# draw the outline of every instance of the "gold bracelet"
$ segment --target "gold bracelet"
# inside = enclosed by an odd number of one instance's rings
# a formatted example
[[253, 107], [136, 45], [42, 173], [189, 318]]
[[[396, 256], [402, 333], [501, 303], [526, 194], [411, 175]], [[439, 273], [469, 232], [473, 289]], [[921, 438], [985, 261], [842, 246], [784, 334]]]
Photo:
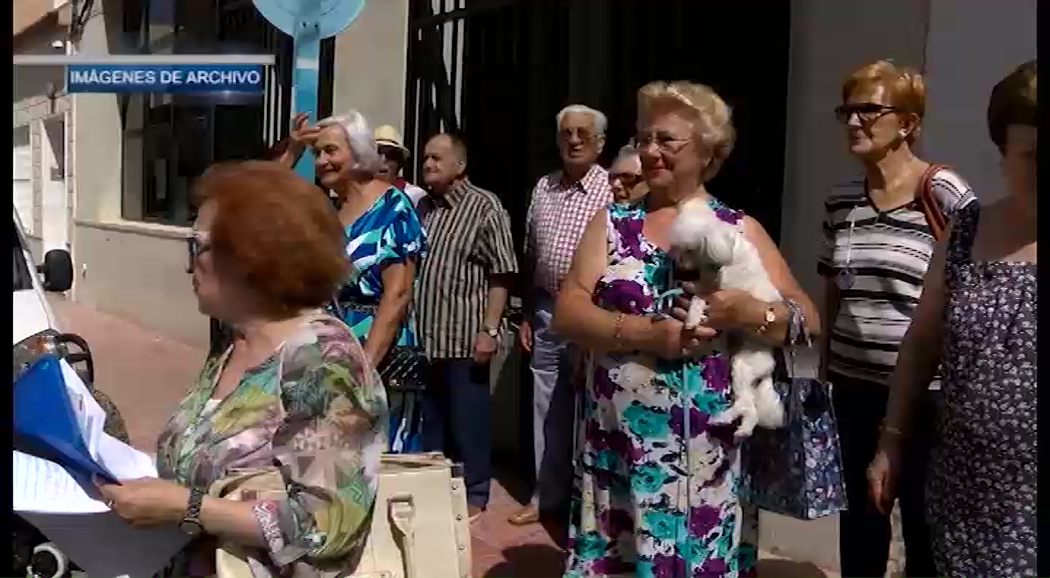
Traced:
[[614, 327], [613, 338], [616, 340], [623, 340], [623, 331], [626, 318], [626, 314], [621, 312], [616, 316], [614, 323]]

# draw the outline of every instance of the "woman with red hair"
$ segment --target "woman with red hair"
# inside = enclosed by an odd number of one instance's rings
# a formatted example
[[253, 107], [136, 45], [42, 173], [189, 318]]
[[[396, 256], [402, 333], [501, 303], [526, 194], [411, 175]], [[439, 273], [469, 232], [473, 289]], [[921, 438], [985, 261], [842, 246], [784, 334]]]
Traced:
[[[251, 161], [211, 167], [195, 184], [199, 212], [189, 244], [192, 263], [192, 284], [201, 312], [232, 326], [236, 336], [231, 346], [208, 359], [198, 379], [159, 437], [157, 456], [158, 479], [126, 480], [99, 488], [111, 509], [136, 526], [177, 526], [194, 538], [173, 575], [178, 576], [213, 576], [216, 541], [239, 545], [274, 575], [317, 576], [319, 572], [350, 571], [365, 540], [376, 491], [379, 457], [386, 444], [387, 403], [381, 382], [349, 326], [323, 309], [348, 271], [341, 225], [321, 191], [277, 162]], [[287, 498], [235, 501], [207, 496], [210, 487], [233, 471], [280, 470], [286, 485]]]

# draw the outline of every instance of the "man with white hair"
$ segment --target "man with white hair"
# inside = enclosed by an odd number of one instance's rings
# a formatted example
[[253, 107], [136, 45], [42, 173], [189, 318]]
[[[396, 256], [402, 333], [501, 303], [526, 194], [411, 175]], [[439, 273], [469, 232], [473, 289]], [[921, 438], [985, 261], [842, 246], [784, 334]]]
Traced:
[[607, 118], [601, 111], [579, 104], [564, 107], [556, 116], [557, 142], [562, 162], [561, 169], [542, 177], [534, 187], [526, 222], [525, 269], [525, 319], [521, 329], [521, 346], [532, 354], [534, 451], [536, 475], [536, 486], [529, 504], [509, 517], [511, 524], [522, 525], [538, 522], [541, 516], [560, 517], [567, 502], [572, 477], [571, 458], [575, 394], [571, 381], [573, 357], [566, 344], [550, 328], [554, 304], [561, 281], [568, 271], [573, 254], [587, 224], [597, 211], [613, 201], [607, 173], [597, 162], [604, 146]]

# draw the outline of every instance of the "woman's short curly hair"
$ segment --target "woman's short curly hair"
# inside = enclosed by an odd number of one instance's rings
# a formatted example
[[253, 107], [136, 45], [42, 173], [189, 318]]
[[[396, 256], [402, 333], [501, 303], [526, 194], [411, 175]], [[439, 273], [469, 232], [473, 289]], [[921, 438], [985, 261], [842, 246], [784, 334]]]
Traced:
[[706, 85], [684, 81], [667, 82], [663, 81], [656, 81], [643, 86], [638, 92], [638, 111], [640, 116], [648, 115], [655, 109], [670, 109], [680, 113], [693, 122], [694, 131], [702, 146], [712, 156], [701, 174], [701, 179], [705, 182], [713, 178], [733, 149], [737, 133], [733, 125], [731, 109], [715, 91]]
[[908, 67], [898, 66], [889, 60], [879, 60], [860, 67], [847, 76], [841, 87], [841, 100], [844, 104], [857, 89], [871, 91], [880, 88], [885, 91], [887, 100], [884, 104], [891, 106], [903, 113], [915, 115], [919, 121], [914, 130], [910, 132], [906, 139], [909, 144], [917, 139], [921, 130], [921, 122], [924, 118], [926, 101], [926, 90], [924, 80], [921, 74]]
[[1001, 152], [1005, 152], [1007, 129], [1012, 125], [1038, 126], [1037, 75], [1037, 60], [1031, 60], [1021, 65], [995, 85], [990, 96], [987, 112], [987, 120], [990, 136]]
[[277, 318], [288, 318], [304, 310], [322, 306], [331, 299], [338, 284], [345, 280], [349, 271], [349, 262], [345, 255], [343, 229], [337, 215], [322, 190], [279, 163], [268, 161], [244, 161], [213, 165], [194, 184], [194, 199], [198, 207], [210, 202], [216, 203], [216, 211], [210, 234], [210, 241], [217, 271], [253, 291], [264, 314]]

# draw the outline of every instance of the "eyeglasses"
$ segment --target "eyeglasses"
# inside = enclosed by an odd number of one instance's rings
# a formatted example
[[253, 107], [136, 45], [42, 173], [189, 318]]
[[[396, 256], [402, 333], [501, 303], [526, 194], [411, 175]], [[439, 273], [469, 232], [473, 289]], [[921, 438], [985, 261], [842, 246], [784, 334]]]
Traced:
[[187, 255], [188, 259], [187, 268], [187, 273], [191, 273], [195, 270], [196, 263], [199, 257], [211, 249], [211, 245], [206, 234], [201, 232], [194, 232], [191, 236], [187, 237]]
[[643, 177], [641, 175], [633, 173], [610, 173], [608, 179], [611, 184], [618, 180], [626, 188], [632, 188], [641, 182]]
[[379, 146], [377, 150], [379, 154], [388, 160], [396, 162], [399, 166], [405, 163], [405, 155], [403, 151], [395, 147], [389, 146]]
[[680, 138], [668, 133], [661, 133], [651, 134], [639, 133], [634, 140], [637, 150], [644, 151], [651, 144], [655, 143], [657, 147], [661, 152], [674, 154], [680, 151], [692, 141], [688, 138]]
[[558, 138], [563, 141], [568, 141], [575, 137], [582, 143], [588, 143], [596, 139], [598, 135], [596, 135], [585, 129], [563, 129], [558, 132]]
[[854, 104], [846, 104], [836, 107], [834, 112], [838, 121], [843, 124], [847, 124], [855, 113], [861, 121], [865, 123], [873, 122], [878, 119], [887, 114], [900, 111], [897, 107], [889, 106], [876, 103], [858, 103]]

